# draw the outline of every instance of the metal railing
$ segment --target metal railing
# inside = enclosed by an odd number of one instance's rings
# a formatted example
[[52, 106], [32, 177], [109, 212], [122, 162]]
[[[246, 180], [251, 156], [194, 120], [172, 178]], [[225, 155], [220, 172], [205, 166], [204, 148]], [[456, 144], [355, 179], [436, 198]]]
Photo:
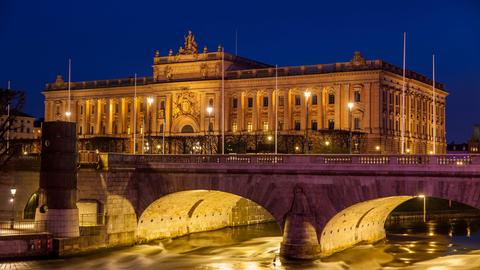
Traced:
[[0, 236], [11, 235], [16, 235], [36, 233], [46, 232], [44, 228], [46, 228], [45, 224], [47, 223], [44, 221], [13, 221], [15, 222], [9, 221], [0, 221]]

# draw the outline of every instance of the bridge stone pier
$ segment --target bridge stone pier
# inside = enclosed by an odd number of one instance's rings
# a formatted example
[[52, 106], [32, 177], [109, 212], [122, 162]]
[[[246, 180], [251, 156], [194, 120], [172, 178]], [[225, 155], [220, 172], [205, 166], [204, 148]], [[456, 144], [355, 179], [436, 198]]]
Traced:
[[[362, 242], [375, 242], [385, 237], [384, 223], [389, 214], [396, 206], [421, 194], [426, 196], [453, 200], [475, 207], [480, 207], [480, 155], [404, 156], [358, 155], [183, 155], [134, 155], [103, 153], [82, 153], [80, 157], [80, 168], [78, 172], [78, 199], [83, 200], [96, 200], [102, 204], [107, 217], [106, 226], [109, 244], [146, 241], [158, 238], [179, 236], [194, 232], [245, 224], [258, 221], [274, 220], [283, 232], [281, 255], [289, 258], [310, 259], [328, 255]], [[237, 217], [242, 205], [251, 210], [241, 213], [242, 218]], [[87, 168], [95, 163], [96, 168]]]

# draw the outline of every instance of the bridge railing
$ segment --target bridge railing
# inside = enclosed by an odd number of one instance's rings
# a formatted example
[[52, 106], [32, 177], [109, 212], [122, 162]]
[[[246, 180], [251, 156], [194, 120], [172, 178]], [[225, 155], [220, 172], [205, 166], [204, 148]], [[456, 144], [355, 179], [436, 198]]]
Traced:
[[240, 165], [245, 164], [253, 165], [272, 164], [291, 164], [334, 165], [366, 165], [395, 166], [399, 165], [414, 166], [441, 165], [439, 166], [457, 166], [480, 165], [480, 155], [461, 154], [443, 155], [333, 155], [275, 155], [271, 154], [247, 155], [154, 155], [149, 154], [138, 155], [115, 153], [105, 153], [85, 152], [79, 155], [79, 162], [85, 164], [102, 162], [104, 167], [113, 164], [120, 166], [129, 165], [127, 164], [136, 165], [151, 163], [180, 164], [236, 164]]

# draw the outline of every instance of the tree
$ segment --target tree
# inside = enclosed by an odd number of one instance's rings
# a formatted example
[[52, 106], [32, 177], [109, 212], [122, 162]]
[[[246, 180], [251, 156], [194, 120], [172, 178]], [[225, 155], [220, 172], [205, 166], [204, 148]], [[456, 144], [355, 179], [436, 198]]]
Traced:
[[22, 91], [7, 89], [0, 88], [0, 115], [2, 116], [0, 124], [0, 170], [4, 169], [9, 161], [13, 158], [21, 153], [21, 144], [16, 143], [11, 136], [8, 136], [9, 132], [14, 130], [16, 128], [15, 123], [16, 112], [21, 112], [25, 103], [25, 93]]

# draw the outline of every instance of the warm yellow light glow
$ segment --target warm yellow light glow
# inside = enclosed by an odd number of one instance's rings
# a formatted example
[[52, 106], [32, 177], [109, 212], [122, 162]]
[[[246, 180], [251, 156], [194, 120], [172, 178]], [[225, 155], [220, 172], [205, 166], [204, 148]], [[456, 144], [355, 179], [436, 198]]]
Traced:
[[266, 138], [270, 141], [274, 140], [272, 139], [274, 138], [270, 135]]
[[99, 150], [97, 149], [95, 151], [97, 155], [99, 152]]
[[13, 197], [16, 193], [16, 188], [15, 187], [11, 188], [10, 192], [11, 190], [11, 194]]
[[25, 151], [24, 150], [23, 155], [28, 155], [28, 153], [29, 152]]
[[432, 156], [433, 152], [434, 151], [429, 151], [429, 155], [430, 153]]
[[425, 195], [424, 194], [420, 194], [416, 197], [423, 198], [425, 198]]
[[213, 111], [213, 107], [209, 106], [207, 108], [207, 113], [210, 115]]
[[304, 96], [308, 99], [311, 95], [311, 92], [307, 90], [304, 92]]
[[295, 146], [295, 150], [297, 150], [298, 152], [299, 148], [298, 146], [297, 146]]
[[72, 116], [71, 115], [71, 113], [72, 112], [69, 111], [65, 112], [65, 115], [68, 117]]
[[328, 146], [330, 145], [330, 142], [329, 141], [325, 141], [325, 145]]
[[375, 148], [376, 151], [380, 151], [380, 146], [378, 144]]
[[406, 149], [406, 153], [410, 153], [410, 149]]
[[352, 110], [354, 106], [354, 103], [350, 102], [347, 104], [347, 107], [350, 109], [348, 110]]
[[152, 104], [154, 101], [153, 97], [148, 97], [147, 99], [147, 103], [150, 105], [152, 105]]
[[158, 143], [156, 146], [157, 149], [160, 149], [161, 147]]

